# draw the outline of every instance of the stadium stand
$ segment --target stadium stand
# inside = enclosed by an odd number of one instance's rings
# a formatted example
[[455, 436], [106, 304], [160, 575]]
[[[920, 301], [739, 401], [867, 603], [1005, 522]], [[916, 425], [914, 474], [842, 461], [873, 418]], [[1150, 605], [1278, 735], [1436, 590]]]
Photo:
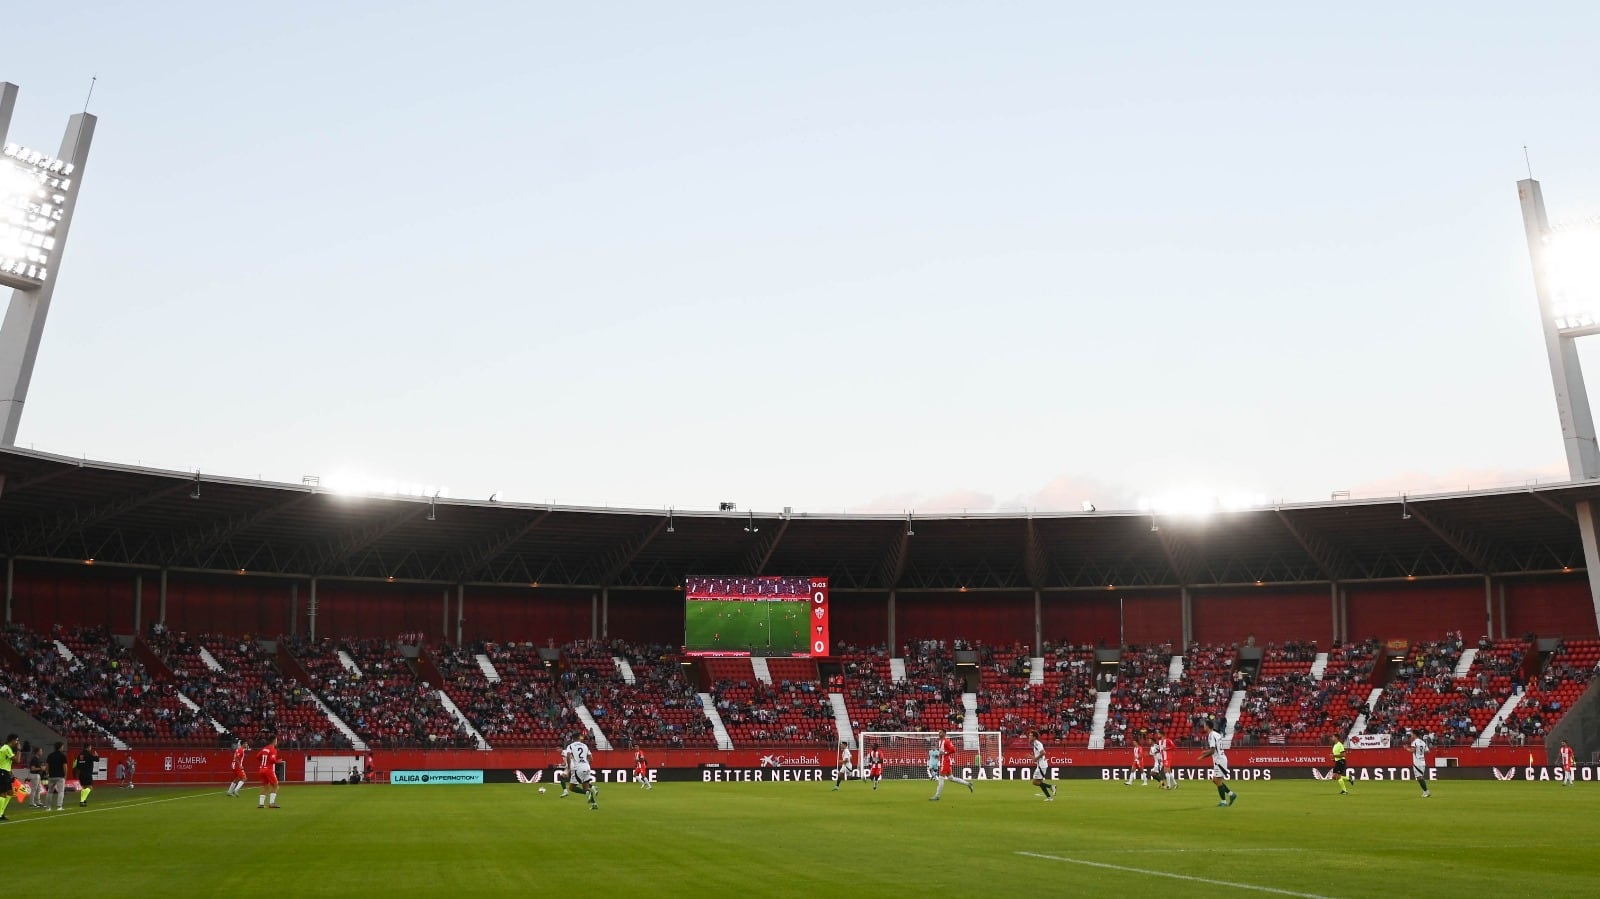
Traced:
[[[958, 728], [963, 722], [960, 696], [973, 670], [956, 665], [956, 650], [975, 651], [979, 725], [1018, 747], [1035, 726], [1055, 745], [1084, 746], [1088, 742], [1097, 686], [1111, 691], [1106, 745], [1115, 748], [1162, 728], [1178, 742], [1192, 744], [1206, 715], [1220, 717], [1235, 686], [1246, 689], [1235, 744], [1323, 744], [1367, 714], [1367, 733], [1426, 730], [1441, 747], [1470, 745], [1509, 697], [1526, 691], [1494, 740], [1517, 745], [1544, 737], [1588, 687], [1600, 662], [1600, 639], [1537, 642], [1532, 636], [1481, 642], [1475, 662], [1466, 667], [1460, 634], [1404, 644], [1374, 640], [1331, 646], [1322, 678], [1312, 676], [1318, 645], [1299, 641], [1265, 647], [1253, 681], [1233, 645], [1198, 645], [1187, 648], [1182, 676], [1172, 681], [1172, 650], [1166, 646], [1130, 646], [1121, 652], [1113, 674], [1099, 666], [1092, 647], [1044, 644], [1039, 684], [1027, 646], [917, 639], [903, 647], [904, 681], [896, 682], [887, 648], [838, 645], [838, 673], [823, 685], [815, 659], [770, 659], [773, 684], [759, 682], [747, 659], [685, 659], [672, 647], [616, 641], [569, 641], [553, 657], [527, 642], [416, 647], [418, 663], [395, 641], [280, 638], [278, 642], [212, 633], [192, 637], [155, 628], [141, 647], [102, 628], [58, 628], [48, 636], [11, 624], [0, 649], [0, 696], [71, 741], [105, 743], [111, 734], [134, 746], [209, 746], [277, 734], [285, 746], [344, 748], [350, 742], [315, 704], [313, 692], [374, 748], [473, 746], [435, 692], [440, 686], [493, 748], [556, 747], [580, 728], [573, 706], [582, 702], [617, 748], [712, 747], [714, 740], [687, 673], [699, 666], [736, 746], [831, 744], [836, 738], [828, 692], [840, 692], [856, 731]], [[437, 666], [439, 687], [419, 678], [411, 666]], [[1384, 690], [1374, 709], [1364, 707], [1374, 686]], [[477, 657], [487, 658], [498, 680], [488, 678]], [[629, 684], [616, 660], [624, 659], [635, 681]]]

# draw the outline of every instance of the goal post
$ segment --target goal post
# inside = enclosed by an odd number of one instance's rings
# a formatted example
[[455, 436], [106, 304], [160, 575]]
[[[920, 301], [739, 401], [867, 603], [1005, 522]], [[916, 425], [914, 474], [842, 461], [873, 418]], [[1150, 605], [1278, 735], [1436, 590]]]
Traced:
[[[929, 749], [936, 745], [939, 736], [938, 732], [915, 732], [897, 731], [889, 732], [868, 731], [860, 733], [856, 759], [863, 771], [868, 754], [875, 746], [884, 756], [884, 779], [927, 779], [929, 775]], [[951, 766], [958, 772], [963, 768], [994, 767], [1003, 764], [1002, 733], [998, 731], [982, 731], [976, 732], [952, 731], [947, 735], [956, 747]]]

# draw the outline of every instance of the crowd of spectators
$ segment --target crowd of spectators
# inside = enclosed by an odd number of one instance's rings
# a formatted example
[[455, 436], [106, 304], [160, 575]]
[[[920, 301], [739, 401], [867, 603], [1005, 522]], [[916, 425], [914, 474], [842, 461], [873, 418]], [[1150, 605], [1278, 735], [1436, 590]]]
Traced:
[[[562, 736], [578, 727], [574, 713], [555, 687], [548, 669], [531, 643], [499, 643], [481, 642], [465, 648], [437, 648], [433, 656], [444, 680], [442, 687], [485, 740], [493, 745], [563, 744]], [[499, 680], [490, 681], [477, 660], [480, 655], [488, 659]]]
[[[338, 640], [331, 655], [327, 644], [291, 643], [291, 651], [310, 674], [311, 687], [323, 700], [370, 748], [469, 748], [477, 745], [463, 723], [440, 702], [437, 687], [415, 678], [397, 643], [376, 639]], [[337, 656], [343, 650], [355, 664], [357, 671], [348, 671]]]
[[[583, 727], [576, 710], [585, 707], [616, 748], [706, 746], [711, 729], [676, 647], [611, 640], [547, 644], [482, 642], [463, 647], [429, 646], [408, 634], [395, 641], [280, 638], [289, 653], [279, 657], [271, 640], [211, 634], [193, 636], [154, 626], [144, 641], [160, 662], [103, 628], [55, 629], [45, 635], [14, 625], [5, 628], [0, 695], [73, 741], [101, 742], [113, 734], [133, 743], [212, 741], [236, 736], [253, 743], [275, 733], [284, 747], [344, 747], [349, 741], [317, 708], [318, 697], [372, 747], [463, 747], [476, 745], [466, 722], [492, 745], [560, 744]], [[768, 685], [751, 676], [716, 679], [708, 689], [737, 746], [768, 743], [827, 744], [835, 735], [829, 691], [842, 692], [855, 732], [954, 729], [963, 723], [962, 693], [973, 690], [983, 730], [1001, 730], [1013, 742], [1037, 726], [1048, 742], [1077, 746], [1089, 739], [1097, 691], [1108, 692], [1107, 746], [1122, 746], [1160, 730], [1181, 744], [1194, 742], [1205, 719], [1221, 720], [1233, 690], [1246, 690], [1234, 743], [1323, 743], [1330, 733], [1347, 733], [1363, 713], [1368, 733], [1423, 729], [1441, 746], [1469, 744], [1514, 690], [1527, 689], [1519, 706], [1501, 725], [1502, 738], [1513, 743], [1542, 740], [1595, 672], [1595, 650], [1583, 640], [1576, 656], [1559, 645], [1546, 662], [1529, 639], [1480, 640], [1475, 664], [1463, 666], [1463, 634], [1450, 631], [1442, 640], [1415, 644], [1386, 662], [1378, 639], [1331, 646], [1322, 678], [1312, 674], [1318, 646], [1305, 641], [1266, 646], [1259, 670], [1228, 643], [1185, 647], [1182, 675], [1172, 679], [1172, 646], [1129, 646], [1116, 664], [1097, 662], [1094, 648], [1044, 643], [1038, 684], [1030, 646], [917, 639], [900, 648], [906, 677], [896, 682], [887, 646], [836, 645], [839, 675], [825, 684], [800, 669]], [[1365, 704], [1377, 678], [1387, 681], [1374, 708]], [[975, 652], [977, 668], [956, 665], [956, 652]], [[420, 676], [436, 662], [441, 684]], [[441, 686], [466, 721], [439, 700]], [[477, 657], [487, 658], [499, 679], [487, 676]]]

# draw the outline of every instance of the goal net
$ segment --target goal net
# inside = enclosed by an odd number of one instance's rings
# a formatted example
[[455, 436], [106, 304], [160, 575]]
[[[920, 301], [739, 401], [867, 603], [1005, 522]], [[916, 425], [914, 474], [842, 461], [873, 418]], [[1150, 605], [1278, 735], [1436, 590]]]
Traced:
[[[935, 732], [868, 732], [861, 732], [856, 761], [864, 769], [866, 759], [873, 748], [877, 748], [884, 758], [884, 779], [925, 779], [929, 777], [929, 750], [937, 745], [939, 735]], [[965, 732], [953, 731], [947, 735], [956, 748], [951, 762], [958, 775], [962, 768], [993, 767], [1002, 764], [1002, 734], [998, 731]]]

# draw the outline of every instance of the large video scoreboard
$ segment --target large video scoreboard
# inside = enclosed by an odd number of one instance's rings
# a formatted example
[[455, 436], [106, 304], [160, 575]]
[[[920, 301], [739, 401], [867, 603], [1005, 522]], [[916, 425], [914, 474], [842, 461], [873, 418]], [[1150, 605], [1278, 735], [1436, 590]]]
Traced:
[[687, 654], [721, 656], [826, 656], [830, 654], [828, 578], [787, 576], [691, 576], [685, 579], [686, 612], [684, 649]]

